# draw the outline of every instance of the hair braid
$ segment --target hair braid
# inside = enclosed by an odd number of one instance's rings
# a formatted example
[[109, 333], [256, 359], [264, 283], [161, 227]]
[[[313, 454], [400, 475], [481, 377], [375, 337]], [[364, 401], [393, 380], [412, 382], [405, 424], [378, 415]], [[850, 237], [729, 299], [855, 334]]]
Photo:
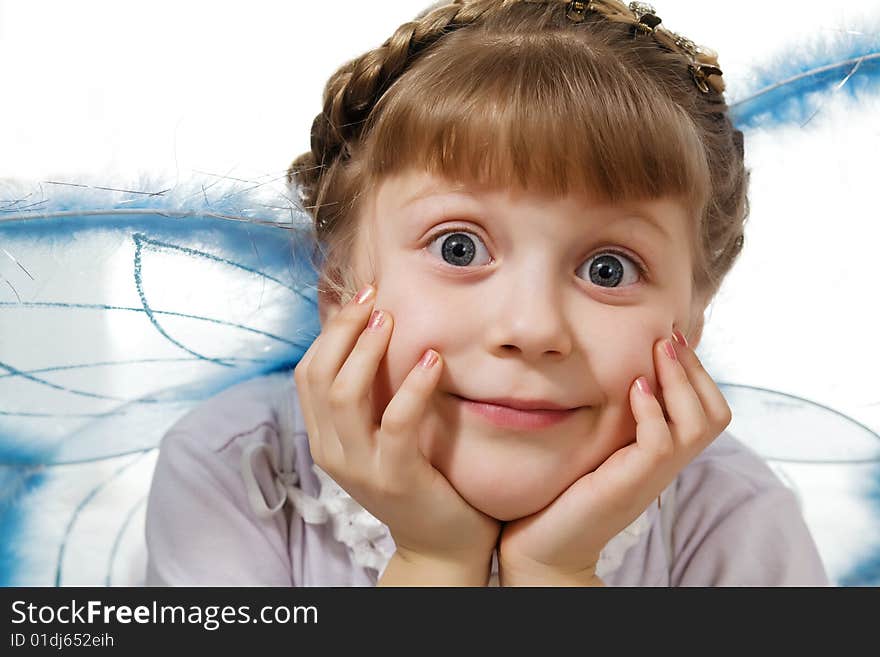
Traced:
[[[327, 83], [324, 91], [322, 112], [315, 117], [311, 130], [311, 151], [295, 159], [288, 169], [288, 181], [292, 183], [295, 179], [307, 194], [318, 187], [317, 183], [324, 174], [331, 172], [337, 159], [350, 157], [352, 144], [357, 143], [364, 121], [383, 93], [411, 64], [423, 52], [442, 37], [460, 27], [472, 23], [488, 12], [502, 11], [509, 5], [522, 0], [480, 0], [473, 2], [454, 1], [432, 9], [415, 20], [403, 24], [379, 47], [344, 64]], [[313, 210], [319, 230], [331, 223], [327, 217], [317, 217], [321, 212], [322, 199], [320, 195], [308, 209]]]

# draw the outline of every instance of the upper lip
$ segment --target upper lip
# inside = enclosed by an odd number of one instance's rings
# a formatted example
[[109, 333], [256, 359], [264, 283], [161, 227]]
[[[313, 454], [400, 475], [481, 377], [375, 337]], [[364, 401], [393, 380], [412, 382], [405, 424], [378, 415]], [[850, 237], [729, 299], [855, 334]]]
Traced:
[[563, 411], [572, 410], [579, 407], [566, 406], [548, 400], [538, 399], [520, 399], [505, 397], [507, 398], [478, 399], [465, 397], [455, 395], [473, 402], [504, 406], [520, 410], [544, 410]]

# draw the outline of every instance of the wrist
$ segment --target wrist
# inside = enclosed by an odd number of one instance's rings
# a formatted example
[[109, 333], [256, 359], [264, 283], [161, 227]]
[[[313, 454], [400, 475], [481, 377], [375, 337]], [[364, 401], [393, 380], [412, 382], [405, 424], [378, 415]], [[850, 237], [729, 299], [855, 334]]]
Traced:
[[378, 582], [377, 586], [437, 586], [486, 587], [489, 579], [491, 564], [491, 555], [483, 559], [461, 558], [415, 554], [398, 548], [394, 554]]
[[562, 569], [535, 563], [520, 564], [510, 564], [500, 560], [499, 565], [499, 577], [500, 585], [504, 587], [601, 587], [606, 585], [595, 572], [595, 566], [579, 569]]

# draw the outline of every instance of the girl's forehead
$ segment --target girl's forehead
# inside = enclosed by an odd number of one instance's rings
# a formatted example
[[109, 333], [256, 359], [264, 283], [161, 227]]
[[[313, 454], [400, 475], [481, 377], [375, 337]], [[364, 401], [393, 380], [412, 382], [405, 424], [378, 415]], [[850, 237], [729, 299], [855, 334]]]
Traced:
[[402, 172], [385, 177], [380, 186], [384, 201], [401, 208], [407, 208], [425, 201], [462, 198], [487, 201], [502, 199], [518, 202], [525, 202], [530, 199], [540, 199], [547, 202], [579, 202], [585, 204], [599, 204], [597, 200], [580, 193], [555, 194], [550, 190], [534, 185], [528, 188], [513, 184], [490, 183], [473, 179], [452, 178], [421, 169], [410, 168]]
[[657, 198], [634, 198], [615, 202], [594, 197], [580, 191], [571, 191], [565, 194], [555, 194], [550, 190], [538, 188], [525, 188], [514, 185], [488, 185], [478, 181], [453, 179], [420, 169], [409, 169], [403, 172], [386, 177], [379, 189], [383, 206], [405, 210], [427, 206], [471, 201], [487, 203], [540, 204], [550, 204], [572, 210], [587, 209], [603, 215], [629, 214], [648, 215], [648, 219], [673, 213], [689, 214], [686, 200], [669, 196]]

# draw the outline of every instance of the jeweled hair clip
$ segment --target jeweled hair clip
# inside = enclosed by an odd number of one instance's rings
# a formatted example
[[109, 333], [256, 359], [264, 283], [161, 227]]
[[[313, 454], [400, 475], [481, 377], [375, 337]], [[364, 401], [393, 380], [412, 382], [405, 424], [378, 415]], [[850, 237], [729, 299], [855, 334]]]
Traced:
[[[644, 2], [630, 2], [627, 6], [633, 17], [633, 34], [652, 34], [667, 48], [685, 54], [689, 60], [688, 69], [698, 89], [703, 93], [709, 93], [714, 90], [720, 94], [724, 89], [722, 71], [718, 66], [715, 54], [699, 46], [692, 41], [667, 29], [659, 27], [662, 21], [653, 6]], [[599, 3], [592, 0], [571, 0], [566, 6], [566, 16], [571, 22], [582, 23], [588, 14], [595, 12], [601, 14]]]
[[595, 10], [592, 1], [579, 1], [573, 0], [567, 4], [566, 16], [570, 21], [578, 23], [583, 21], [587, 13]]
[[655, 8], [649, 4], [641, 2], [630, 2], [628, 6], [636, 21], [634, 27], [638, 30], [647, 33], [653, 33], [662, 21], [656, 14]]

